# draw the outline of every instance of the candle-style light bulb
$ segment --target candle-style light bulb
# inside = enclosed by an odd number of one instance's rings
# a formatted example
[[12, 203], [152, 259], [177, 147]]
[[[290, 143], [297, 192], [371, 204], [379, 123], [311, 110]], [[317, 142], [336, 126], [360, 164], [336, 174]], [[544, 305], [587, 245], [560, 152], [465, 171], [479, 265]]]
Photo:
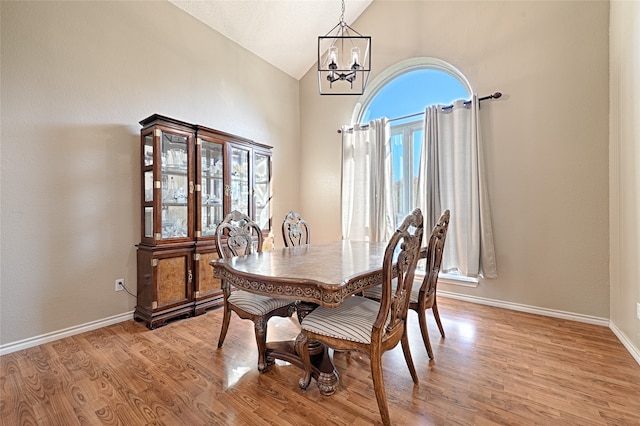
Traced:
[[350, 69], [355, 70], [359, 69], [360, 67], [360, 49], [357, 47], [353, 47], [351, 50], [351, 60]]
[[338, 68], [337, 47], [335, 46], [331, 46], [328, 51], [328, 68], [332, 70], [334, 70]]
[[329, 82], [331, 88], [333, 82], [340, 78], [336, 76], [336, 71], [338, 68], [338, 50], [336, 46], [333, 45], [329, 47], [327, 54], [327, 67], [330, 71], [326, 77]]

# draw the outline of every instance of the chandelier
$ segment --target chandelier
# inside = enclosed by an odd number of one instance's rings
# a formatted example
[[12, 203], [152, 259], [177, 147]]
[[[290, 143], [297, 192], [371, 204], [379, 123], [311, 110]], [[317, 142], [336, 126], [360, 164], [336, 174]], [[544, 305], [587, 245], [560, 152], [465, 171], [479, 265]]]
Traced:
[[364, 93], [371, 69], [371, 60], [370, 56], [371, 42], [371, 36], [363, 36], [348, 25], [344, 20], [345, 2], [342, 0], [342, 11], [339, 23], [332, 28], [326, 35], [318, 37], [318, 87], [321, 95], [360, 95]]

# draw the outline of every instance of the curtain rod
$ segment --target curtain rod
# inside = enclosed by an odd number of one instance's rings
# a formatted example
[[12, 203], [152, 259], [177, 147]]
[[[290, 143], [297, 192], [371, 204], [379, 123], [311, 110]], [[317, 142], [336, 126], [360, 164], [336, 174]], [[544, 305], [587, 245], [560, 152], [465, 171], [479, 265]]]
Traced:
[[[400, 117], [393, 118], [388, 120], [390, 122], [410, 118], [419, 116], [424, 115], [424, 111], [417, 113]], [[491, 99], [497, 99], [502, 96], [502, 92], [496, 92], [493, 94], [489, 95], [479, 98], [478, 101], [481, 101]], [[455, 106], [452, 103], [452, 105], [443, 106], [442, 109], [443, 110], [451, 109]], [[471, 100], [463, 102], [465, 106], [471, 104]], [[341, 129], [338, 129], [337, 132], [341, 134]]]

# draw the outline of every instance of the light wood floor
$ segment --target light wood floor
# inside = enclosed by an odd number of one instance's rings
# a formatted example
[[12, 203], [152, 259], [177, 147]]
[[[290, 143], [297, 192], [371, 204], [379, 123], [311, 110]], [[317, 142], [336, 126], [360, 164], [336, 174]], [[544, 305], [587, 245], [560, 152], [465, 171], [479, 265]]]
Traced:
[[[198, 317], [177, 321], [152, 332], [132, 320], [0, 357], [1, 382], [0, 425], [362, 425], [381, 424], [371, 382], [368, 359], [357, 353], [336, 353], [334, 359], [342, 380], [335, 395], [323, 398], [313, 381], [305, 394], [297, 387], [300, 371], [294, 366], [278, 362], [270, 372], [259, 375], [252, 323], [233, 317], [223, 350], [216, 347], [222, 313], [220, 308]], [[421, 383], [414, 387], [399, 346], [383, 357], [386, 388], [393, 423], [400, 425], [640, 425], [640, 367], [608, 328], [544, 317], [440, 298], [440, 310], [447, 337], [441, 341], [433, 319], [428, 317], [436, 361], [429, 362], [418, 330], [416, 313], [410, 313], [412, 352]], [[269, 339], [293, 338], [297, 333], [295, 320], [278, 318], [270, 322]]]

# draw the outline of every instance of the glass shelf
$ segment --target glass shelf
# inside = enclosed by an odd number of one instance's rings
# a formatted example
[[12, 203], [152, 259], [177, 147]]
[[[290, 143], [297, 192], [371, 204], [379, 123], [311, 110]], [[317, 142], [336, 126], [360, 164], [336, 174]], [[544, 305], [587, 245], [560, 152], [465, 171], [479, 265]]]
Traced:
[[188, 170], [186, 166], [182, 167], [183, 166], [164, 166], [162, 169], [164, 174], [172, 174], [180, 176], [185, 176], [188, 174]]

